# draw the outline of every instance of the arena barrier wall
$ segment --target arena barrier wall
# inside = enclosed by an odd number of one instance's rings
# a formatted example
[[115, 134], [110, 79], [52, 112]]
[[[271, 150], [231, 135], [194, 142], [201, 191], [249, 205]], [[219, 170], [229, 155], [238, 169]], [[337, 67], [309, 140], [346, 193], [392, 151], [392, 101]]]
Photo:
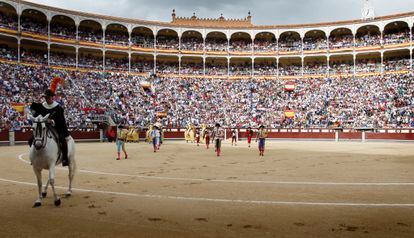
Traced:
[[3, 130], [1, 131], [0, 132], [0, 143], [4, 143], [9, 141], [9, 131], [7, 130]]
[[[335, 140], [335, 131], [332, 129], [269, 129], [268, 139], [272, 139], [315, 140]], [[414, 128], [408, 129], [382, 129], [375, 132], [366, 132], [366, 140], [389, 140], [410, 141], [414, 141]], [[102, 141], [102, 135], [101, 131], [97, 130], [95, 131], [71, 131], [71, 136], [77, 141]], [[344, 129], [344, 132], [339, 132], [339, 140], [362, 140], [362, 133], [351, 129]], [[184, 129], [166, 129], [164, 133], [164, 139], [184, 139]], [[14, 142], [18, 143], [27, 142], [31, 135], [32, 135], [30, 130], [14, 131]], [[5, 131], [0, 131], [0, 143], [4, 144], [10, 142], [9, 137], [9, 131], [3, 130]], [[239, 140], [243, 140], [246, 139], [246, 129], [238, 129], [237, 135]], [[141, 141], [145, 140], [146, 130], [140, 132], [140, 139]], [[231, 129], [226, 130], [226, 139], [231, 139]], [[256, 138], [256, 133], [254, 133], [252, 138]]]

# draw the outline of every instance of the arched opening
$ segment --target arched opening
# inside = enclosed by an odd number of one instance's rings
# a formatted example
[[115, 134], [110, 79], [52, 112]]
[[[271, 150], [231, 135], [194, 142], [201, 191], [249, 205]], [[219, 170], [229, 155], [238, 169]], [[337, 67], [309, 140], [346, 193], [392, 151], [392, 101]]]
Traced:
[[381, 72], [381, 54], [376, 52], [375, 53], [359, 54], [357, 55], [356, 62], [356, 72], [359, 73], [377, 73]]
[[154, 48], [154, 34], [152, 30], [146, 27], [135, 27], [132, 32], [131, 35], [131, 41], [133, 46], [136, 46], [142, 48]]
[[200, 32], [194, 31], [187, 31], [183, 33], [181, 39], [181, 50], [196, 51], [202, 51], [204, 50], [204, 46], [202, 34]]
[[50, 25], [51, 36], [67, 39], [76, 39], [76, 27], [75, 22], [72, 18], [65, 16], [61, 15], [57, 15], [52, 18]]
[[304, 74], [309, 75], [326, 75], [328, 72], [327, 63], [328, 65], [327, 58], [328, 57], [320, 56], [318, 57], [305, 57], [304, 62]]
[[260, 76], [263, 75], [268, 76], [273, 75], [277, 75], [277, 60], [274, 58], [255, 58], [254, 63], [254, 75]]
[[379, 27], [378, 27], [374, 25], [366, 25], [368, 26], [363, 26], [359, 28], [356, 34], [356, 47], [364, 47], [380, 45], [381, 39], [381, 33]]
[[42, 42], [27, 40], [22, 40], [21, 43], [21, 61], [24, 62], [40, 64], [47, 64], [48, 62], [48, 55], [47, 44]]
[[163, 29], [158, 32], [157, 39], [157, 47], [158, 49], [177, 50], [179, 49], [179, 39], [178, 34], [176, 31], [169, 29]]
[[117, 45], [128, 46], [129, 44], [129, 36], [128, 29], [124, 26], [123, 25], [114, 23], [107, 26], [105, 33], [105, 44]]
[[353, 55], [336, 55], [330, 57], [330, 74], [333, 75], [353, 74], [354, 72], [354, 64]]
[[149, 54], [132, 54], [131, 59], [131, 71], [141, 73], [153, 73], [154, 71], [154, 56]]
[[50, 48], [50, 65], [61, 66], [72, 67], [76, 67], [76, 50], [74, 47], [66, 46], [62, 45], [52, 44]]
[[353, 39], [353, 34], [351, 30], [347, 28], [340, 28], [333, 30], [330, 35], [329, 44], [330, 49], [338, 49], [351, 48], [354, 46]]
[[16, 30], [18, 29], [18, 18], [16, 10], [13, 6], [4, 2], [0, 2], [0, 27]]
[[291, 31], [289, 31], [281, 34], [279, 40], [278, 45], [279, 43], [279, 51], [291, 52], [294, 51], [302, 51], [302, 46], [301, 37], [299, 33]]
[[206, 75], [210, 75], [223, 76], [228, 74], [228, 63], [227, 58], [223, 57], [219, 57], [215, 58], [207, 57], [209, 58], [206, 58], [205, 66], [206, 70], [205, 68]]
[[252, 74], [252, 60], [249, 58], [231, 58], [230, 61], [230, 67], [229, 72], [230, 70], [230, 75], [237, 76], [247, 76]]
[[388, 51], [384, 52], [384, 62], [383, 60], [384, 67], [384, 71], [396, 71], [411, 70], [410, 59], [410, 51], [408, 50], [398, 50], [394, 51]]
[[221, 32], [211, 32], [207, 34], [205, 42], [205, 50], [208, 51], [215, 52], [226, 52], [228, 48], [228, 42], [227, 38], [225, 34]]
[[252, 41], [251, 37], [248, 33], [242, 32], [235, 32], [237, 33], [233, 33], [230, 40], [230, 46], [229, 51], [238, 52], [245, 52], [252, 51]]
[[97, 43], [102, 43], [103, 39], [103, 34], [102, 25], [99, 23], [95, 21], [89, 20], [85, 20], [81, 21], [79, 26], [78, 29], [78, 35], [80, 40]]
[[297, 57], [285, 58], [285, 57], [279, 59], [279, 75], [282, 76], [294, 76], [301, 75], [302, 73], [302, 63], [301, 58]]
[[79, 59], [78, 66], [79, 68], [96, 69], [102, 70], [103, 68], [103, 52], [100, 50], [89, 49], [83, 48], [79, 48], [78, 55]]
[[48, 25], [47, 18], [45, 14], [37, 10], [31, 9], [27, 9], [22, 12], [21, 17], [21, 27], [22, 31], [24, 31], [47, 35], [48, 33]]
[[111, 51], [106, 51], [105, 56], [105, 68], [106, 70], [117, 71], [128, 71], [129, 67], [129, 61], [128, 54], [123, 52]]
[[162, 56], [157, 56], [157, 73], [166, 74], [178, 74], [179, 72], [179, 61], [177, 56], [166, 56], [160, 55]]
[[274, 34], [269, 32], [261, 32], [256, 35], [254, 42], [254, 51], [259, 52], [273, 52], [277, 51], [277, 40]]
[[324, 32], [320, 30], [313, 30], [306, 33], [304, 39], [304, 45], [303, 47], [305, 51], [321, 50], [325, 50], [328, 48], [327, 43], [327, 38], [325, 32]]
[[405, 22], [399, 21], [395, 21], [397, 22], [392, 22], [386, 25], [384, 29], [384, 44], [388, 45], [399, 44], [410, 42], [410, 30], [409, 25]]
[[182, 57], [181, 62], [181, 74], [199, 75], [203, 75], [204, 71], [203, 70], [203, 58], [199, 57]]
[[3, 59], [13, 61], [17, 61], [18, 59], [18, 46], [17, 39], [12, 37], [4, 36], [0, 35], [0, 57]]

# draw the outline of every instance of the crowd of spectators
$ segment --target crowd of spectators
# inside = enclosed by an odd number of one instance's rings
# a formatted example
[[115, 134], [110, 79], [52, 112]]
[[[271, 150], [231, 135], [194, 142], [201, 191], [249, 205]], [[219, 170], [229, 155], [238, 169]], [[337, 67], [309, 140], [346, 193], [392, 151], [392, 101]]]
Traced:
[[308, 38], [304, 38], [304, 41], [303, 50], [307, 51], [318, 50], [326, 50], [328, 47], [326, 39], [318, 39]]
[[211, 51], [226, 52], [228, 49], [228, 43], [227, 39], [217, 38], [207, 38], [206, 42], [205, 43], [205, 50], [207, 51]]
[[51, 25], [51, 35], [57, 37], [65, 39], [76, 39], [76, 26], [67, 26]]
[[384, 44], [390, 45], [391, 44], [398, 44], [410, 42], [410, 34], [409, 30], [405, 32], [394, 33], [390, 34], [385, 34], [384, 37]]
[[37, 20], [25, 17], [22, 17], [21, 20], [21, 27], [22, 31], [26, 31], [35, 33], [40, 34], [47, 35], [48, 33], [48, 31], [47, 22], [39, 21], [35, 21]]
[[355, 47], [354, 46], [354, 40], [352, 35], [345, 35], [341, 36], [333, 36], [329, 38], [329, 48], [332, 49], [351, 48]]
[[288, 76], [301, 75], [302, 73], [302, 66], [298, 65], [280, 65], [279, 68], [279, 75], [282, 76]]
[[143, 48], [154, 48], [154, 39], [153, 37], [138, 35], [131, 37], [131, 42], [133, 46], [137, 46]]
[[179, 42], [178, 38], [174, 38], [162, 36], [158, 36], [157, 39], [157, 49], [175, 50], [178, 50], [179, 48]]
[[203, 51], [204, 49], [204, 43], [202, 39], [198, 38], [182, 38], [181, 41], [181, 50], [196, 51]]
[[276, 52], [278, 48], [278, 45], [276, 41], [277, 40], [271, 41], [263, 39], [255, 39], [254, 44], [254, 51], [257, 52]]
[[105, 44], [116, 45], [125, 46], [129, 46], [129, 37], [127, 34], [123, 34], [119, 33], [120, 34], [111, 33], [107, 32], [105, 38]]
[[0, 27], [5, 28], [16, 30], [18, 29], [18, 23], [17, 16], [15, 16], [3, 13], [4, 12], [0, 12]]
[[252, 51], [252, 45], [253, 45], [251, 41], [243, 40], [236, 40], [231, 42], [229, 47], [229, 51], [239, 52], [248, 51]]
[[363, 36], [355, 38], [355, 46], [357, 47], [361, 47], [376, 46], [381, 44], [381, 34], [373, 35], [368, 34]]
[[287, 38], [283, 40], [280, 40], [279, 43], [279, 51], [291, 52], [292, 51], [297, 51], [301, 52], [302, 50], [302, 44], [301, 40], [299, 40], [291, 38]]
[[254, 69], [254, 75], [274, 76], [277, 75], [277, 67], [276, 63], [274, 64], [256, 64], [255, 62]]
[[78, 34], [79, 39], [83, 41], [98, 43], [102, 44], [103, 38], [103, 31], [99, 29], [87, 28], [83, 28], [79, 27]]
[[182, 62], [181, 67], [181, 74], [198, 75], [202, 75], [204, 74], [204, 70], [203, 63], [198, 63]]
[[55, 66], [60, 66], [76, 68], [76, 55], [70, 55], [62, 53], [55, 52], [51, 52], [50, 55], [50, 65]]
[[[168, 116], [161, 121], [166, 127], [185, 127], [189, 122], [198, 125], [202, 123], [211, 124], [218, 122], [227, 127], [256, 127], [263, 124], [269, 127], [300, 128], [325, 128], [339, 124], [346, 128], [362, 126], [372, 126], [378, 128], [400, 128], [414, 127], [414, 82], [412, 73], [406, 74], [363, 77], [332, 77], [297, 79], [292, 81], [296, 86], [294, 91], [285, 91], [285, 80], [271, 80], [247, 79], [243, 80], [209, 79], [162, 77], [151, 79], [151, 88], [142, 87], [142, 82], [147, 82], [147, 78], [121, 73], [84, 72], [57, 70], [46, 67], [35, 67], [0, 63], [0, 109], [1, 113], [0, 128], [11, 127], [18, 129], [28, 125], [27, 119], [12, 108], [11, 103], [23, 103], [27, 105], [34, 101], [39, 101], [43, 92], [49, 85], [51, 78], [59, 76], [65, 79], [65, 88], [59, 91], [57, 101], [64, 105], [68, 123], [70, 128], [89, 128], [91, 112], [86, 112], [83, 108], [101, 108], [124, 119], [129, 124], [145, 126], [157, 120], [157, 112], [166, 112]], [[296, 113], [292, 119], [284, 115], [286, 110], [292, 110]]]

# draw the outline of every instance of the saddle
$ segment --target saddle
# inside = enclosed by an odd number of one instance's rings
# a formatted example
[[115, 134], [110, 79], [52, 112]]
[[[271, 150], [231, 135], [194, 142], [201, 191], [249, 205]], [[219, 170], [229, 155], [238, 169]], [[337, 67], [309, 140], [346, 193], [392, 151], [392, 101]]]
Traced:
[[58, 164], [62, 163], [62, 159], [63, 157], [61, 145], [59, 140], [59, 136], [57, 132], [52, 126], [48, 125], [48, 129], [51, 135], [53, 140], [57, 143], [58, 147], [58, 158], [56, 162], [56, 164]]

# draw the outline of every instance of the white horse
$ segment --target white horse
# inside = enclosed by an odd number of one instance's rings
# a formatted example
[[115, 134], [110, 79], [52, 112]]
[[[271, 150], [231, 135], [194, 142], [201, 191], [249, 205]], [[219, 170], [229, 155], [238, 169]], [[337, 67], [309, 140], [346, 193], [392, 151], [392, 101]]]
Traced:
[[[44, 117], [40, 115], [35, 118], [31, 116], [29, 117], [33, 123], [33, 133], [34, 139], [29, 151], [29, 155], [37, 180], [39, 197], [35, 202], [33, 207], [37, 207], [41, 206], [42, 199], [46, 197], [49, 183], [51, 185], [54, 197], [54, 202], [55, 206], [60, 206], [61, 202], [60, 197], [56, 194], [55, 187], [55, 167], [62, 162], [59, 160], [59, 151], [58, 140], [56, 132], [52, 127], [53, 121], [50, 123], [49, 114]], [[73, 138], [69, 137], [67, 142], [68, 148], [69, 170], [69, 186], [65, 196], [71, 196], [72, 192], [72, 183], [76, 167], [74, 155], [75, 155], [75, 144]], [[42, 192], [42, 177], [41, 173], [43, 169], [49, 170], [49, 178]]]

